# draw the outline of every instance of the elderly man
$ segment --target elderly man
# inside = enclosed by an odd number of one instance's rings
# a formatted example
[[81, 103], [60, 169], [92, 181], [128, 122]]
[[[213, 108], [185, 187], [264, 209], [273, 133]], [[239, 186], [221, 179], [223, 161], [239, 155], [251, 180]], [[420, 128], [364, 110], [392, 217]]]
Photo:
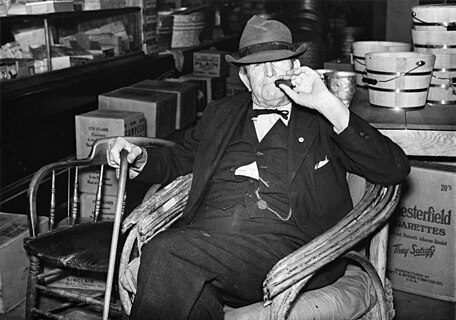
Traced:
[[[132, 165], [130, 175], [152, 182], [165, 183], [193, 171], [193, 181], [186, 208], [176, 226], [157, 235], [142, 250], [137, 293], [130, 315], [131, 319], [223, 319], [223, 305], [238, 307], [262, 300], [262, 283], [270, 268], [283, 257], [297, 249], [334, 225], [352, 208], [346, 177], [348, 171], [365, 177], [370, 181], [383, 184], [397, 184], [406, 177], [410, 169], [405, 155], [399, 147], [350, 111], [340, 100], [328, 91], [316, 72], [306, 67], [302, 67], [297, 57], [305, 52], [305, 45], [295, 49], [289, 29], [283, 23], [254, 16], [247, 23], [240, 40], [238, 58], [226, 55], [227, 62], [239, 66], [239, 76], [250, 92], [218, 100], [207, 106], [203, 117], [182, 143], [170, 148], [147, 150], [131, 144], [121, 138], [114, 141], [107, 158], [113, 166], [118, 166], [120, 150], [129, 150], [128, 160]], [[332, 283], [345, 272], [344, 261], [336, 261], [317, 274], [305, 288], [317, 288]], [[288, 80], [292, 86], [274, 83], [279, 79]]]

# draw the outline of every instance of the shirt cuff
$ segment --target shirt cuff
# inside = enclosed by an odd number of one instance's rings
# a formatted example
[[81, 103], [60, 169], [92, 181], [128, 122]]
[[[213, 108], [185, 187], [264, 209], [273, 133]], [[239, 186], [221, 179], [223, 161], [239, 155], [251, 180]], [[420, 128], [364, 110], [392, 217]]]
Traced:
[[141, 156], [134, 161], [133, 164], [130, 165], [129, 175], [130, 179], [132, 179], [139, 175], [139, 174], [143, 169], [147, 162], [148, 156], [147, 150], [143, 147], [142, 148], [142, 152]]

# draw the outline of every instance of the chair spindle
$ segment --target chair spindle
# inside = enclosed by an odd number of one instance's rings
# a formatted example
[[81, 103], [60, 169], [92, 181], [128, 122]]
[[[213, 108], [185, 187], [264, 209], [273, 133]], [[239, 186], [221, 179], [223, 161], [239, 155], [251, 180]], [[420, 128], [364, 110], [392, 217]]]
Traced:
[[78, 213], [78, 203], [79, 205], [78, 192], [79, 187], [78, 184], [78, 175], [79, 167], [77, 166], [76, 165], [75, 170], [74, 184], [73, 191], [72, 211], [72, 218], [71, 225], [74, 226], [76, 222]]
[[54, 229], [55, 221], [56, 201], [56, 197], [55, 199], [56, 194], [55, 181], [56, 177], [55, 170], [52, 170], [51, 190], [50, 210], [49, 211], [49, 230], [53, 230]]
[[100, 166], [100, 171], [97, 188], [96, 195], [95, 207], [94, 212], [94, 216], [93, 218], [94, 222], [98, 222], [101, 208], [102, 189], [103, 185], [104, 168], [104, 164]]

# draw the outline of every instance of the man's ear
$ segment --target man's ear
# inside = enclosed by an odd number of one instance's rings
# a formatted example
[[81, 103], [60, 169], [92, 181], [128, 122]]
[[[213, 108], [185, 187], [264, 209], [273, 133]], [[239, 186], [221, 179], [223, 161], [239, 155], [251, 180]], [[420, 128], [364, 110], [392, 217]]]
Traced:
[[299, 68], [301, 65], [300, 60], [298, 59], [294, 59], [293, 62], [293, 69]]
[[251, 91], [250, 81], [246, 73], [241, 70], [241, 67], [239, 70], [239, 77], [244, 84], [247, 88], [250, 93]]

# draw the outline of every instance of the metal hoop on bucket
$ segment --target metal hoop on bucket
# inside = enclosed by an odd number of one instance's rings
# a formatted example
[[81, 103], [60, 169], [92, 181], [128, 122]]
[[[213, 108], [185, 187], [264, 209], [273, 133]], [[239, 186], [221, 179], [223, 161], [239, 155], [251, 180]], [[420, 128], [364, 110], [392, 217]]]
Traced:
[[[379, 83], [389, 82], [398, 78], [406, 75], [411, 76], [421, 76], [428, 75], [432, 74], [432, 71], [426, 72], [413, 73], [411, 72], [425, 65], [425, 61], [420, 60], [416, 63], [416, 67], [413, 68], [408, 71], [402, 73], [396, 72], [389, 72], [375, 71], [366, 69], [367, 72], [372, 74], [391, 75], [395, 75], [395, 77], [393, 77], [387, 80], [379, 80], [363, 77], [362, 80], [363, 82], [371, 85], [375, 85]], [[395, 91], [396, 89], [392, 90]]]

